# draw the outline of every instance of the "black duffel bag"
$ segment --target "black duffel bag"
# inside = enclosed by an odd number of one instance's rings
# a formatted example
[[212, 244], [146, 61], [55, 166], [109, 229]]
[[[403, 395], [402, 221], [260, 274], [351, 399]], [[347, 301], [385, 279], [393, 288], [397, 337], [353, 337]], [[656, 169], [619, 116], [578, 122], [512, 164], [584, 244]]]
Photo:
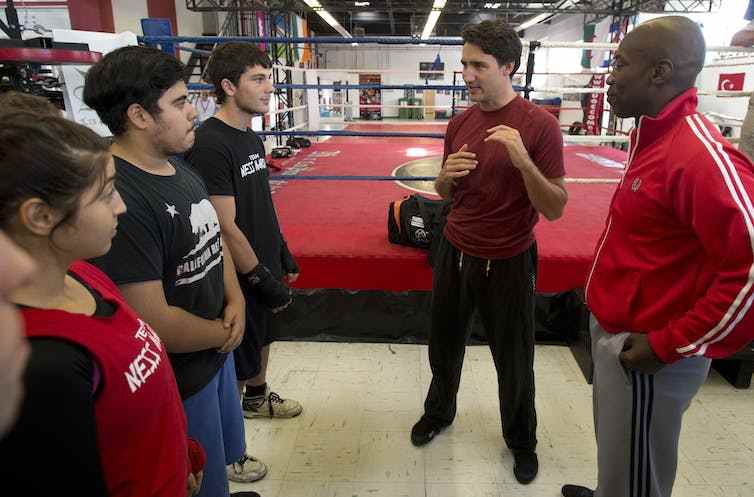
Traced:
[[430, 199], [417, 194], [413, 194], [398, 201], [391, 202], [388, 211], [388, 238], [391, 243], [426, 249], [430, 249], [432, 242], [440, 238], [450, 204], [446, 201]]

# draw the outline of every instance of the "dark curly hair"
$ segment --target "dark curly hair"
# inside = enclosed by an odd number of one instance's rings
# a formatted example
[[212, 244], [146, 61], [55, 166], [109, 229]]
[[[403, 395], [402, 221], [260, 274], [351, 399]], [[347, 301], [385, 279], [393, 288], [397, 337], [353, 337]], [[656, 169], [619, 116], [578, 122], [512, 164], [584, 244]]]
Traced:
[[464, 43], [469, 43], [480, 47], [482, 51], [494, 57], [500, 66], [509, 63], [513, 63], [514, 65], [511, 77], [519, 69], [522, 52], [522, 45], [519, 35], [508, 24], [502, 21], [496, 20], [494, 21], [484, 21], [477, 24], [467, 25], [461, 33]]
[[128, 120], [127, 111], [132, 104], [137, 104], [154, 116], [158, 116], [160, 112], [158, 101], [163, 94], [179, 81], [183, 81], [184, 65], [173, 56], [154, 48], [138, 46], [127, 46], [111, 52], [89, 70], [86, 76], [83, 97], [85, 104], [94, 110], [115, 136], [120, 136], [127, 131]]
[[272, 66], [269, 57], [254, 44], [240, 42], [233, 42], [220, 45], [214, 49], [207, 66], [207, 78], [214, 86], [218, 105], [224, 103], [226, 96], [221, 84], [223, 79], [228, 79], [233, 85], [238, 85], [240, 78], [248, 68], [259, 66], [269, 70]]

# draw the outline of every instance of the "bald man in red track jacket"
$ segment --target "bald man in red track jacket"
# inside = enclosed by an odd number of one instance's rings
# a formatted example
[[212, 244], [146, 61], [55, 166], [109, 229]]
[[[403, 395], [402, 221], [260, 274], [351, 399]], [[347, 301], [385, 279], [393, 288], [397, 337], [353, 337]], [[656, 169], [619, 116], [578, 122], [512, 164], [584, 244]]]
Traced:
[[696, 89], [692, 88], [673, 100], [656, 118], [642, 117], [638, 128], [631, 132], [630, 158], [625, 176], [612, 201], [606, 229], [601, 238], [586, 290], [587, 301], [594, 316], [605, 330], [612, 333], [630, 330], [646, 333], [652, 350], [663, 363], [671, 364], [685, 357], [701, 356], [720, 358], [729, 356], [754, 339], [754, 312], [750, 311], [754, 297], [754, 210], [751, 199], [754, 188], [751, 163], [721, 136], [716, 126], [696, 112], [697, 100]]
[[563, 486], [564, 497], [670, 497], [675, 477], [682, 416], [709, 373], [710, 358], [728, 357], [754, 339], [754, 168], [751, 162], [723, 138], [715, 126], [697, 112], [697, 93], [693, 83], [703, 66], [706, 48], [700, 27], [684, 17], [665, 17], [640, 25], [624, 39], [616, 53], [607, 100], [618, 117], [636, 117], [626, 172], [612, 200], [605, 230], [596, 249], [594, 264], [586, 286], [587, 303], [592, 313], [591, 328], [594, 368], [594, 411], [598, 453], [598, 485], [595, 491], [575, 485]]

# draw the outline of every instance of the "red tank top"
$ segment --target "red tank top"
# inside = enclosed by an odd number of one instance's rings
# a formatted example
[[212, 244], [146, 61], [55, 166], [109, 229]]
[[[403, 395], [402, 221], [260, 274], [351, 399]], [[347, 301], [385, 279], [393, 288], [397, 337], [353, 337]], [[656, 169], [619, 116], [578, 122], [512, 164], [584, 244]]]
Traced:
[[112, 282], [100, 271], [87, 263], [77, 262], [70, 268], [73, 273], [117, 307], [116, 313], [109, 317], [93, 317], [56, 310], [23, 309], [27, 337], [57, 338], [77, 344], [88, 351], [100, 372], [100, 391], [95, 403], [95, 415], [101, 460], [110, 497], [184, 497], [189, 470], [186, 420], [173, 372], [163, 345], [154, 331], [129, 307]]

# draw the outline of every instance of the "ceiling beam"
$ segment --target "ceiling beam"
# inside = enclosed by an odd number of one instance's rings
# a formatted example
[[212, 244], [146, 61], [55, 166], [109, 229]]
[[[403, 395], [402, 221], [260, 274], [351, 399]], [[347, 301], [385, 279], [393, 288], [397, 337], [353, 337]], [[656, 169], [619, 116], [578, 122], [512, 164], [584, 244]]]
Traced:
[[394, 12], [391, 0], [387, 0], [387, 5], [389, 14], [391, 33], [393, 35], [395, 35], [395, 25]]

